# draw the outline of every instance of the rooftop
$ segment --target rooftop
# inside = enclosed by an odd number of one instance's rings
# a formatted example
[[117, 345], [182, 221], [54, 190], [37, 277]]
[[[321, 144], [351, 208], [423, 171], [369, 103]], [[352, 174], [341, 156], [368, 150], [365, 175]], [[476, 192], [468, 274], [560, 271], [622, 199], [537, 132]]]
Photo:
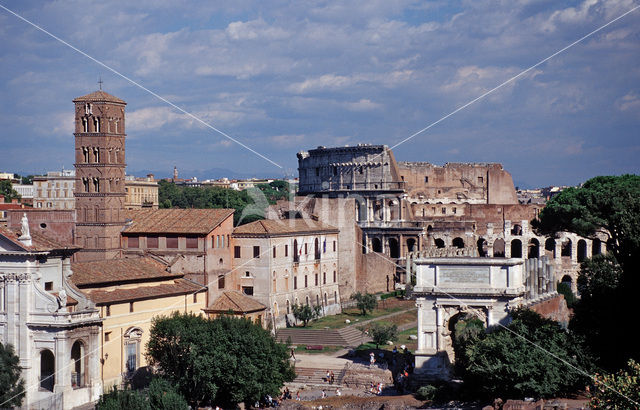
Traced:
[[139, 258], [131, 258], [72, 263], [72, 272], [71, 280], [77, 287], [103, 286], [118, 283], [145, 282], [156, 280], [164, 280], [174, 278], [181, 278], [183, 274], [170, 273], [166, 269], [166, 265], [163, 264], [150, 258], [141, 257]]
[[131, 210], [125, 211], [125, 217], [131, 224], [123, 230], [124, 234], [141, 233], [151, 233], [159, 234], [164, 233], [187, 234], [196, 234], [205, 235], [209, 233], [234, 213], [234, 209], [144, 209], [140, 210]]
[[51, 239], [43, 235], [34, 232], [30, 232], [32, 245], [26, 245], [18, 239], [21, 235], [21, 231], [16, 231], [0, 226], [0, 235], [10, 242], [26, 252], [50, 252], [56, 250], [68, 250], [75, 251], [81, 248], [74, 245], [62, 243]]
[[126, 102], [120, 99], [101, 90], [99, 90], [80, 97], [74, 99], [73, 102], [113, 102], [122, 104], [126, 104]]
[[183, 279], [177, 279], [170, 283], [165, 283], [152, 286], [142, 286], [131, 289], [116, 289], [111, 291], [99, 290], [83, 290], [92, 301], [98, 305], [102, 305], [123, 302], [128, 302], [138, 300], [151, 299], [204, 292], [206, 288], [189, 280]]
[[266, 306], [254, 299], [250, 297], [234, 291], [225, 291], [208, 307], [204, 311], [210, 313], [222, 313], [226, 312], [241, 313], [248, 313], [265, 310]]
[[233, 233], [234, 236], [276, 236], [280, 235], [314, 233], [324, 232], [337, 233], [339, 229], [310, 219], [279, 219], [277, 220], [260, 220], [236, 227]]

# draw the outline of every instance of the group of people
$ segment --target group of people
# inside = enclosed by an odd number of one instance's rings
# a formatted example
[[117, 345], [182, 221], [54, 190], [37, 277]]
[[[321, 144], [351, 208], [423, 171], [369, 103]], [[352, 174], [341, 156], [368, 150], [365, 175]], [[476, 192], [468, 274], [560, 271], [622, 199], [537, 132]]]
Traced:
[[335, 376], [333, 372], [334, 371], [327, 370], [325, 381], [330, 384], [333, 384], [335, 380]]
[[377, 395], [381, 395], [382, 394], [383, 384], [384, 383], [380, 382], [376, 384], [372, 381], [370, 385], [369, 392]]

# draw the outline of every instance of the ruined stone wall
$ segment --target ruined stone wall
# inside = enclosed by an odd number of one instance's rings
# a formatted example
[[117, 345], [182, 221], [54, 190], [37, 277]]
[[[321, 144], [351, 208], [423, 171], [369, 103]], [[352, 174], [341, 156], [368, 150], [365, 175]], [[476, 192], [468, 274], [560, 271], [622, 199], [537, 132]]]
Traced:
[[517, 198], [511, 175], [498, 164], [468, 163], [450, 163], [440, 166], [424, 162], [399, 162], [398, 166], [401, 180], [405, 182], [405, 188], [411, 202], [422, 203], [455, 203], [518, 204]]
[[394, 276], [396, 272], [396, 263], [385, 254], [372, 252], [363, 255], [363, 264], [361, 272], [358, 276], [358, 280], [357, 291], [370, 293], [387, 292], [394, 290]]
[[546, 318], [551, 319], [564, 324], [568, 324], [571, 316], [571, 312], [568, 308], [563, 295], [558, 294], [550, 298], [539, 301], [527, 307]]

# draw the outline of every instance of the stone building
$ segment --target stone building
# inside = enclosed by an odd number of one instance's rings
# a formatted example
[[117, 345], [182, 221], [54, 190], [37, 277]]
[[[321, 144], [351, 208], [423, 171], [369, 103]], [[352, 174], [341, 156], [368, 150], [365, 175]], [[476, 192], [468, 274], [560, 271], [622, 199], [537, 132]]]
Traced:
[[[142, 256], [150, 256], [166, 264], [171, 272], [179, 272], [185, 274], [188, 278], [208, 287], [207, 301], [212, 301], [225, 287], [220, 288], [218, 278], [227, 276], [232, 269], [231, 246], [231, 235], [233, 231], [233, 209], [143, 209], [126, 211], [126, 226], [122, 232], [122, 240], [123, 256], [127, 258]], [[233, 285], [233, 277], [227, 277], [226, 282], [229, 286]]]
[[64, 170], [47, 172], [47, 176], [34, 176], [33, 181], [33, 208], [42, 209], [68, 210], [75, 209], [75, 199], [74, 195], [75, 185], [75, 170]]
[[13, 345], [18, 356], [26, 389], [26, 396], [23, 402], [24, 408], [71, 408], [96, 401], [103, 391], [98, 362], [101, 320], [94, 304], [70, 282], [70, 259], [77, 248], [59, 244], [41, 235], [29, 231], [27, 217], [23, 215], [23, 223], [19, 232], [0, 227], [0, 342]]
[[121, 256], [120, 239], [120, 232], [124, 226], [125, 178], [125, 101], [100, 90], [73, 100], [75, 107], [75, 159], [76, 181], [75, 191], [76, 205], [76, 220], [75, 243], [83, 248], [76, 255], [76, 260], [81, 261], [111, 259]]
[[269, 321], [276, 327], [282, 327], [292, 319], [292, 305], [301, 304], [321, 306], [323, 315], [341, 312], [338, 277], [338, 229], [315, 221], [299, 219], [286, 220], [261, 220], [239, 226], [233, 232], [233, 262], [238, 278], [238, 290], [246, 295], [251, 296], [264, 305], [268, 306], [270, 316]]
[[154, 179], [154, 174], [149, 174], [144, 178], [138, 178], [129, 175], [125, 176], [125, 193], [126, 191], [125, 206], [126, 209], [136, 209], [147, 208], [158, 209], [159, 204], [158, 199], [158, 183]]
[[103, 322], [98, 338], [99, 346], [91, 359], [100, 370], [103, 386], [108, 387], [118, 385], [134, 376], [138, 369], [147, 365], [145, 348], [148, 341], [153, 318], [160, 316], [168, 316], [175, 312], [201, 314], [206, 305], [206, 288], [185, 278], [183, 273], [171, 273], [164, 264], [149, 258], [133, 258], [87, 262], [75, 262], [70, 265], [73, 273], [70, 279], [95, 305]]
[[33, 206], [34, 194], [34, 185], [30, 184], [12, 183], [12, 187], [20, 196], [20, 201], [21, 203]]

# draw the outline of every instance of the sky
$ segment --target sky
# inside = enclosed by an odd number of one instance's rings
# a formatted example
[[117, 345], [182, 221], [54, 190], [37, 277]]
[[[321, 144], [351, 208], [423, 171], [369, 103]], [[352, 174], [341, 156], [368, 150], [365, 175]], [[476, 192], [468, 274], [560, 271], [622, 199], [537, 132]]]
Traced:
[[[0, 0], [0, 171], [28, 174], [73, 167], [73, 99], [97, 90], [100, 77], [103, 90], [126, 101], [127, 173], [139, 176], [150, 170], [158, 176], [170, 176], [176, 165], [181, 177], [217, 175], [224, 169], [241, 176], [297, 177], [297, 151], [362, 143], [389, 145], [398, 161], [455, 162], [500, 162], [520, 187], [578, 184], [596, 175], [640, 173], [640, 8], [402, 143], [402, 141], [640, 4], [630, 0], [395, 1], [391, 0], [317, 1], [222, 1], [138, 0], [134, 2]], [[103, 66], [9, 13], [3, 6], [100, 62]], [[193, 115], [187, 115], [105, 67], [106, 66]], [[196, 118], [228, 135], [231, 139], [198, 122]]]

